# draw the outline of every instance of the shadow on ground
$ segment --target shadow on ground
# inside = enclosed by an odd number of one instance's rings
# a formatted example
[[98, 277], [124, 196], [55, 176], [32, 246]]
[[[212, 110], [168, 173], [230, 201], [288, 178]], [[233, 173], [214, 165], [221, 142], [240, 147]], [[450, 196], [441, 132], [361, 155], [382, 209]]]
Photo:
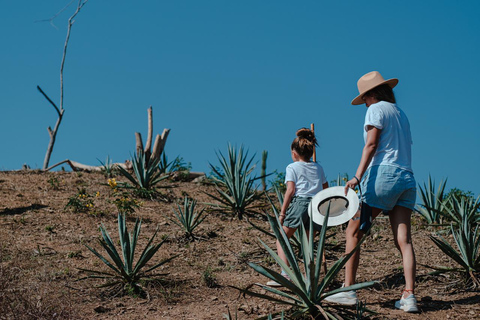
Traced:
[[34, 210], [42, 209], [48, 207], [47, 205], [37, 204], [33, 204], [29, 206], [28, 206], [13, 208], [5, 208], [4, 210], [0, 211], [0, 215], [15, 215], [22, 214], [29, 211]]

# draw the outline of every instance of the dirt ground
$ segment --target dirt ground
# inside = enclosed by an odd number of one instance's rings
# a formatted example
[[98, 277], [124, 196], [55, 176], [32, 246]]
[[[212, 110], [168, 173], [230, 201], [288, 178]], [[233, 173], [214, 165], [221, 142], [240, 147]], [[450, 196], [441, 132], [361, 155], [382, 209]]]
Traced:
[[[230, 214], [211, 213], [195, 232], [200, 239], [193, 242], [187, 241], [182, 231], [166, 217], [173, 217], [174, 201], [187, 195], [199, 202], [213, 202], [204, 192], [214, 193], [212, 186], [190, 182], [162, 181], [161, 191], [170, 202], [161, 200], [145, 201], [127, 221], [131, 230], [136, 217], [143, 219], [141, 241], [138, 247], [141, 251], [158, 226], [158, 240], [169, 236], [151, 263], [178, 254], [178, 257], [161, 267], [159, 272], [167, 274], [148, 287], [149, 297], [113, 296], [104, 289], [94, 288], [104, 282], [94, 279], [76, 281], [84, 275], [78, 268], [106, 270], [104, 264], [87, 249], [84, 243], [104, 253], [97, 240], [100, 235], [99, 226], [103, 223], [114, 240], [118, 240], [116, 206], [112, 203], [114, 197], [105, 177], [99, 173], [54, 172], [46, 173], [32, 171], [20, 172], [0, 172], [0, 319], [222, 319], [228, 309], [234, 314], [238, 311], [238, 319], [254, 319], [286, 308], [254, 297], [243, 297], [232, 286], [243, 288], [253, 283], [268, 281], [248, 266], [248, 261], [271, 267], [272, 260], [258, 242], [258, 237], [273, 247], [274, 240], [254, 229], [247, 221], [234, 220]], [[454, 284], [460, 279], [457, 274], [429, 276], [430, 269], [425, 266], [453, 266], [452, 262], [428, 239], [434, 230], [424, 226], [416, 216], [413, 221], [413, 235], [418, 264], [416, 293], [421, 313], [407, 314], [394, 308], [394, 302], [398, 299], [403, 288], [401, 258], [393, 243], [387, 218], [378, 219], [371, 235], [362, 246], [362, 255], [358, 281], [379, 281], [374, 287], [360, 291], [359, 296], [375, 314], [369, 314], [368, 319], [480, 319], [480, 292], [463, 290]], [[78, 188], [84, 188], [92, 196], [93, 206], [89, 213], [75, 213], [65, 207], [70, 197], [77, 195]], [[328, 230], [336, 235], [329, 239], [331, 245], [327, 255], [329, 266], [343, 254], [344, 238], [342, 227]], [[267, 229], [269, 224], [260, 218], [251, 218], [253, 222]], [[343, 272], [334, 284], [342, 284]]]

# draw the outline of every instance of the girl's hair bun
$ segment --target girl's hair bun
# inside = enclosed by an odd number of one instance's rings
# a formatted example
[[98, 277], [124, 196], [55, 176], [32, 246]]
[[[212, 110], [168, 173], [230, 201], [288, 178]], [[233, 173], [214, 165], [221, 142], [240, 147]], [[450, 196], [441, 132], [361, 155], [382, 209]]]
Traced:
[[314, 143], [316, 143], [315, 135], [314, 134], [310, 129], [306, 128], [302, 128], [298, 130], [297, 129], [296, 136], [300, 138], [306, 139]]
[[310, 129], [306, 128], [302, 128], [296, 131], [297, 136], [292, 143], [291, 149], [296, 151], [303, 159], [308, 160], [312, 157], [316, 145], [318, 145], [314, 134]]

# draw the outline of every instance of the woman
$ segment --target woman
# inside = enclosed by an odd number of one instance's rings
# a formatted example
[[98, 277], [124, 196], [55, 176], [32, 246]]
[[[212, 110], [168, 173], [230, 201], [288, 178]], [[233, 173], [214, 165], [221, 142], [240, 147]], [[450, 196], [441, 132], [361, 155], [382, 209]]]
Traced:
[[[416, 264], [415, 256], [411, 236], [411, 214], [415, 204], [416, 196], [416, 184], [411, 166], [411, 147], [412, 141], [409, 122], [404, 112], [397, 106], [394, 94], [392, 89], [397, 85], [398, 79], [385, 80], [379, 72], [373, 71], [362, 76], [357, 83], [359, 95], [352, 101], [352, 105], [366, 104], [367, 109], [364, 126], [364, 134], [365, 144], [355, 177], [346, 183], [345, 191], [360, 184], [362, 207], [361, 212], [357, 212], [356, 216], [350, 220], [346, 232], [346, 252], [350, 252], [357, 244], [371, 224], [371, 220], [375, 219], [382, 211], [389, 215], [392, 230], [396, 247], [400, 250], [402, 256], [405, 280], [405, 286], [400, 300], [395, 303], [396, 307], [407, 312], [414, 312], [418, 311], [416, 299], [414, 295]], [[360, 249], [347, 262], [345, 269], [345, 286], [355, 285], [355, 277], [359, 263]], [[326, 298], [327, 301], [343, 304], [356, 304], [357, 298], [355, 291], [348, 291], [336, 294]]]

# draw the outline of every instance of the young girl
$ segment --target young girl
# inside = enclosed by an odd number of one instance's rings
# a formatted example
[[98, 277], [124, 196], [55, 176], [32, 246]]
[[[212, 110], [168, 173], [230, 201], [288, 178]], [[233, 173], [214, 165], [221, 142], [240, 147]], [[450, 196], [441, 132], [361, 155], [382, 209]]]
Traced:
[[[301, 223], [309, 230], [309, 224], [308, 208], [311, 198], [320, 191], [328, 187], [323, 168], [317, 163], [311, 161], [314, 149], [317, 144], [314, 133], [310, 129], [302, 128], [296, 132], [297, 137], [293, 141], [291, 145], [291, 155], [294, 162], [288, 165], [286, 169], [286, 176], [285, 180], [287, 188], [284, 196], [284, 200], [279, 219], [288, 238], [292, 236]], [[288, 265], [285, 254], [278, 240], [276, 244], [279, 257]], [[275, 281], [269, 281], [266, 285], [273, 286], [282, 286]], [[282, 270], [282, 275], [286, 276], [285, 270]]]

